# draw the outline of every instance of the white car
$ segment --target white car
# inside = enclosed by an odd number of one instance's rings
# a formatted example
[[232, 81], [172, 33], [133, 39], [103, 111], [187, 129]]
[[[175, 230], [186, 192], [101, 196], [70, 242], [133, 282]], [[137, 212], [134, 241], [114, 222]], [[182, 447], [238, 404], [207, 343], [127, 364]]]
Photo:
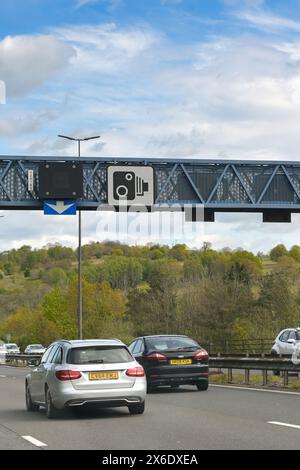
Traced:
[[5, 344], [0, 344], [0, 364], [5, 364], [6, 362], [6, 357], [7, 351], [4, 345]]
[[33, 354], [31, 355], [40, 354], [44, 354], [44, 353], [46, 350], [46, 348], [40, 344], [32, 344], [27, 346], [24, 352], [26, 354]]
[[293, 355], [295, 350], [295, 346], [300, 343], [300, 328], [289, 328], [281, 331], [276, 338], [272, 348], [271, 355]]
[[7, 343], [3, 345], [5, 347], [8, 354], [20, 354], [20, 349], [17, 344], [13, 343]]

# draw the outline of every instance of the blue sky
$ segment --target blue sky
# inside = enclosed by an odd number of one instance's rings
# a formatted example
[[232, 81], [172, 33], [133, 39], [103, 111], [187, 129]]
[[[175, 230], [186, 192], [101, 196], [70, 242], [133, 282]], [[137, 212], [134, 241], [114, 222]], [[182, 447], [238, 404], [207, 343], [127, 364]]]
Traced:
[[[11, 0], [0, 4], [0, 78], [6, 85], [6, 104], [0, 104], [0, 154], [71, 155], [75, 150], [72, 143], [55, 138], [59, 132], [76, 135], [101, 134], [101, 141], [88, 143], [83, 149], [84, 155], [145, 156], [194, 158], [284, 159], [299, 160], [300, 131], [300, 0], [90, 0]], [[298, 242], [298, 215], [291, 226], [263, 226], [258, 215], [241, 216], [230, 214], [218, 216], [219, 223], [208, 225], [192, 243], [198, 245], [208, 238], [217, 248], [242, 246], [255, 250], [268, 250], [271, 245], [284, 241], [288, 246]], [[0, 248], [28, 243], [39, 245], [55, 240], [71, 244], [76, 242], [76, 221], [64, 219], [46, 222], [41, 214], [32, 214], [33, 223], [25, 227], [27, 218], [23, 213], [6, 213]], [[97, 215], [85, 214], [85, 241], [97, 239]]]

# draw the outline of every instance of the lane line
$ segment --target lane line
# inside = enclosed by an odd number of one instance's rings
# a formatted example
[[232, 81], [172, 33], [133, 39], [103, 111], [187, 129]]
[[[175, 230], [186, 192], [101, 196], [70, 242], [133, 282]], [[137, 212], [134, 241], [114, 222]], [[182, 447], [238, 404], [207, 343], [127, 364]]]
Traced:
[[274, 421], [269, 421], [268, 424], [276, 425], [286, 427], [297, 429], [300, 429], [300, 425], [297, 425], [286, 423]]
[[22, 436], [22, 438], [26, 440], [32, 444], [38, 447], [45, 447], [48, 445], [38, 440], [31, 436]]
[[4, 375], [0, 375], [0, 378], [6, 378], [8, 376]]
[[278, 390], [269, 390], [257, 388], [246, 387], [229, 385], [209, 384], [209, 387], [215, 387], [232, 389], [252, 391], [257, 391], [267, 393], [274, 393], [288, 395], [295, 395], [300, 396], [300, 394], [299, 392], [295, 392]]

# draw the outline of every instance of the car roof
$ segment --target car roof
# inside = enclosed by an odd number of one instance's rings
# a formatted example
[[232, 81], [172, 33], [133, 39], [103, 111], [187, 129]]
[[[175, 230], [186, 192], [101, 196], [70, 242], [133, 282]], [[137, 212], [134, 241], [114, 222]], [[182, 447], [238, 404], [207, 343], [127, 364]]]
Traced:
[[116, 339], [89, 339], [85, 340], [59, 340], [54, 343], [65, 343], [69, 344], [74, 347], [95, 346], [106, 346], [104, 345], [114, 346], [121, 345], [126, 346], [120, 340]]
[[165, 334], [163, 335], [153, 335], [143, 336], [140, 338], [144, 337], [142, 338], [156, 338], [163, 337], [161, 338], [166, 337], [179, 337], [190, 338], [186, 335], [177, 335], [169, 334]]

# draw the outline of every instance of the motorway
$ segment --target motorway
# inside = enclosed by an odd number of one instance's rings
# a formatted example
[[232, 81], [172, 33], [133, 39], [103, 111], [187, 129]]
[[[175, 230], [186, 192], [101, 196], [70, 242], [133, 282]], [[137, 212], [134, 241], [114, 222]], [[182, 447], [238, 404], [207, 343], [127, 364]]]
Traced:
[[24, 393], [24, 383], [26, 369], [0, 366], [0, 449], [33, 449], [37, 450], [66, 449], [92, 449], [96, 450], [133, 449], [169, 450], [208, 449], [300, 449], [300, 394], [294, 393], [251, 390], [212, 385], [207, 392], [199, 392], [193, 387], [183, 387], [178, 390], [154, 392], [147, 396], [147, 407], [144, 415], [130, 416], [126, 408], [82, 411], [80, 414], [68, 411], [59, 420], [47, 420], [43, 409], [36, 413], [28, 413], [25, 408]]

